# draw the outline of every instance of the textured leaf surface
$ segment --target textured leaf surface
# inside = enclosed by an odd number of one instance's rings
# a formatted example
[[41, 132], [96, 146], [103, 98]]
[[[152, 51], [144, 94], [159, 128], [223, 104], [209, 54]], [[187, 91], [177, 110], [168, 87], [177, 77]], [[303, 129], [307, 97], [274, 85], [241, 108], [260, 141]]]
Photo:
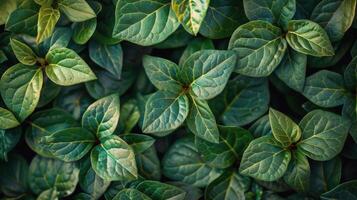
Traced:
[[10, 42], [11, 47], [16, 57], [22, 64], [29, 65], [34, 65], [36, 62], [36, 57], [37, 57], [30, 47], [28, 47], [25, 43], [21, 42], [20, 41], [15, 39], [11, 39]]
[[284, 181], [291, 187], [298, 191], [305, 191], [309, 188], [310, 168], [309, 163], [307, 158], [303, 153], [298, 150], [294, 152], [293, 151], [291, 161], [286, 172], [284, 176]]
[[85, 0], [58, 0], [58, 6], [61, 11], [62, 12], [67, 16], [70, 21], [75, 22], [79, 22], [83, 21], [96, 17], [96, 15], [95, 13]]
[[41, 7], [41, 8], [38, 15], [37, 32], [36, 42], [39, 43], [40, 43], [51, 36], [55, 27], [56, 24], [60, 17], [60, 13], [58, 9], [54, 9], [50, 7]]
[[261, 77], [270, 75], [278, 65], [282, 59], [284, 55], [287, 45], [285, 39], [283, 39], [281, 30], [278, 27], [274, 26], [267, 22], [258, 20], [249, 22], [238, 27], [233, 34], [229, 42], [229, 49], [236, 51], [237, 57], [237, 61], [235, 69], [236, 72], [245, 75], [255, 77]]
[[1, 77], [1, 85], [0, 87], [1, 91], [1, 95], [6, 105], [15, 115], [21, 122], [32, 113], [35, 109], [39, 101], [43, 82], [43, 75], [41, 69], [37, 67], [22, 65], [24, 64], [16, 64], [8, 69]]

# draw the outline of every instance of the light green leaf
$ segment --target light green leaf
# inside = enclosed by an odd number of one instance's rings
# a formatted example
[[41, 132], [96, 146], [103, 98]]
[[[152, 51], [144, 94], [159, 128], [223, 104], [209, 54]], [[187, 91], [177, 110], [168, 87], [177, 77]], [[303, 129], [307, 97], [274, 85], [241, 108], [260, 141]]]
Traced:
[[54, 48], [49, 51], [46, 56], [46, 60], [48, 64], [45, 69], [47, 75], [50, 79], [52, 81], [59, 85], [67, 86], [76, 84], [88, 81], [95, 80], [96, 76], [95, 75], [90, 68], [82, 58], [74, 51], [68, 48], [58, 47], [59, 48]]
[[321, 161], [329, 160], [335, 156], [340, 153], [344, 145], [350, 126], [350, 121], [346, 118], [340, 116], [330, 112], [319, 110], [314, 110], [305, 115], [301, 121], [299, 125], [302, 130], [302, 140], [299, 142], [297, 147], [306, 155], [310, 158], [314, 160]]
[[89, 55], [92, 61], [112, 74], [117, 78], [119, 79], [121, 76], [123, 64], [123, 52], [120, 44], [110, 45], [101, 44], [93, 40], [89, 44]]
[[189, 111], [189, 102], [187, 96], [184, 94], [175, 94], [175, 93], [159, 91], [150, 96], [150, 97], [146, 103], [144, 117], [143, 126], [142, 128], [144, 133], [150, 133], [155, 135], [157, 133], [170, 131], [175, 129], [179, 127], [183, 123], [187, 116]]
[[278, 179], [282, 177], [286, 171], [291, 158], [291, 153], [288, 151], [280, 147], [280, 144], [271, 136], [264, 136], [259, 138], [252, 141], [244, 152], [243, 156], [239, 170], [241, 174], [250, 176], [259, 180], [268, 181], [273, 181]]
[[230, 126], [218, 126], [220, 134], [219, 135], [219, 143], [217, 144], [211, 143], [196, 137], [195, 140], [195, 144], [198, 151], [202, 156], [206, 163], [213, 167], [220, 168], [227, 168], [234, 164], [238, 160], [240, 160], [242, 156], [244, 151], [250, 142], [253, 138], [251, 134], [246, 130], [242, 128]]
[[82, 126], [90, 131], [95, 134], [98, 138], [105, 137], [112, 134], [115, 130], [117, 126], [119, 120], [120, 112], [120, 102], [118, 94], [114, 94], [109, 96], [102, 98], [91, 104], [84, 113], [82, 117]]
[[344, 103], [347, 96], [347, 92], [344, 85], [343, 76], [335, 72], [325, 70], [321, 70], [312, 75], [307, 77], [304, 89], [302, 94], [313, 103], [319, 106], [324, 107], [333, 107], [341, 105]]
[[182, 67], [182, 78], [185, 84], [189, 87], [189, 91], [195, 98], [205, 100], [213, 98], [222, 92], [228, 81], [229, 77], [233, 70], [235, 65], [236, 57], [233, 51], [213, 50], [201, 50], [191, 55], [184, 63]]
[[51, 154], [58, 159], [68, 162], [76, 161], [80, 159], [86, 155], [92, 148], [96, 140], [95, 136], [87, 130], [83, 128], [70, 128], [61, 130], [54, 133], [49, 136], [45, 137], [45, 142], [49, 147]]
[[14, 33], [24, 33], [28, 34], [32, 36], [36, 36], [37, 30], [38, 15], [38, 11], [37, 9], [23, 8], [18, 8], [11, 13], [5, 25], [5, 29]]
[[213, 114], [206, 101], [197, 99], [191, 97], [190, 100], [190, 104], [191, 104], [189, 113], [187, 117], [187, 125], [190, 130], [191, 131], [198, 137], [207, 141], [214, 143], [218, 143], [219, 139], [219, 134], [216, 122], [215, 117]]
[[115, 135], [111, 135], [101, 139], [101, 143], [94, 148], [91, 153], [91, 159], [92, 167], [98, 176], [99, 176], [105, 180], [111, 181], [124, 180], [130, 180], [138, 178], [137, 170], [134, 153], [131, 147], [124, 141]]
[[347, 30], [351, 27], [355, 14], [356, 0], [321, 0], [314, 9], [311, 15], [311, 20], [321, 25], [326, 31], [331, 41], [333, 42], [341, 40]]
[[57, 188], [50, 188], [52, 189], [48, 189], [44, 191], [41, 193], [40, 194], [36, 199], [37, 200], [56, 200], [60, 199], [58, 197], [58, 193], [56, 189]]
[[10, 129], [15, 127], [19, 125], [20, 124], [16, 118], [13, 113], [6, 109], [0, 107], [0, 129]]
[[1, 95], [7, 107], [14, 113], [17, 118], [21, 121], [25, 120], [35, 109], [39, 101], [43, 82], [43, 75], [41, 69], [37, 67], [32, 66], [28, 66], [21, 64], [16, 64], [5, 71], [1, 78]]
[[131, 188], [127, 188], [120, 191], [112, 200], [145, 200], [151, 200], [151, 198], [146, 195], [138, 190], [136, 189]]
[[350, 180], [352, 181], [345, 182], [341, 184], [329, 191], [321, 195], [321, 199], [324, 200], [344, 199], [354, 200], [357, 199], [357, 180]]
[[147, 135], [141, 134], [124, 134], [126, 135], [122, 135], [122, 139], [130, 145], [136, 154], [142, 153], [152, 146], [154, 144], [155, 140], [155, 139]]
[[182, 86], [180, 82], [178, 76], [180, 68], [174, 63], [170, 61], [159, 57], [155, 57], [147, 55], [146, 54], [143, 58], [143, 65], [146, 73], [151, 82], [157, 89], [161, 90], [165, 90], [173, 92], [179, 92], [182, 90]]
[[327, 34], [321, 26], [314, 22], [307, 20], [292, 20], [288, 22], [288, 31], [286, 35], [286, 39], [290, 46], [295, 50], [301, 53], [305, 54], [319, 57], [324, 56], [330, 56], [334, 55], [334, 50]]
[[244, 0], [244, 10], [248, 19], [252, 21], [255, 20], [262, 20], [275, 24], [282, 26], [286, 25], [288, 21], [292, 19], [295, 13], [296, 8], [296, 4], [295, 0]]
[[179, 27], [179, 23], [176, 18], [174, 13], [170, 7], [170, 0], [118, 0], [116, 5], [115, 18], [115, 24], [113, 32], [113, 36], [120, 39], [130, 41], [130, 42], [144, 46], [148, 46], [156, 44], [161, 42], [165, 40], [170, 35]]
[[55, 27], [56, 24], [60, 17], [60, 13], [58, 9], [54, 9], [50, 7], [41, 7], [38, 15], [37, 32], [36, 42], [39, 44], [40, 43], [51, 36]]
[[16, 9], [17, 5], [16, 1], [8, 0], [4, 0], [6, 1], [1, 1], [0, 6], [1, 13], [0, 14], [0, 25], [6, 24], [5, 23], [7, 20], [9, 15]]
[[243, 176], [239, 173], [229, 170], [209, 184], [205, 191], [205, 199], [210, 200], [231, 200], [246, 199], [245, 194], [248, 190], [249, 190], [251, 181], [249, 177]]
[[269, 112], [269, 118], [270, 124], [272, 131], [272, 133], [275, 139], [282, 144], [283, 147], [287, 147], [297, 142], [298, 142], [301, 137], [301, 131], [299, 126], [292, 120], [289, 117], [282, 113], [270, 107]]
[[175, 13], [176, 16], [179, 21], [186, 30], [187, 31], [192, 34], [196, 36], [199, 31], [200, 27], [206, 15], [206, 14], [210, 0], [173, 0], [171, 3], [172, 8]]
[[59, 9], [67, 16], [70, 21], [74, 22], [78, 22], [85, 21], [92, 18], [96, 17], [96, 15], [95, 13], [85, 0], [59, 0], [57, 1]]
[[59, 160], [46, 158], [38, 156], [35, 156], [30, 164], [28, 182], [31, 189], [35, 194], [39, 194], [47, 189], [56, 188], [59, 195], [59, 197], [64, 197], [69, 195], [73, 193], [75, 189], [78, 182], [78, 178], [79, 170], [76, 163], [72, 162], [64, 162]]
[[237, 61], [235, 71], [241, 74], [254, 77], [262, 77], [270, 75], [278, 65], [282, 59], [284, 55], [287, 45], [282, 33], [281, 29], [267, 22], [257, 20], [259, 21], [252, 21], [242, 25], [237, 28], [231, 37], [228, 49], [236, 51], [237, 57]]
[[275, 75], [289, 87], [299, 92], [302, 92], [305, 82], [306, 70], [307, 60], [307, 56], [301, 53], [297, 52], [292, 49], [288, 48], [281, 62], [275, 71]]
[[308, 191], [307, 190], [309, 187], [310, 172], [310, 168], [309, 163], [307, 158], [301, 151], [297, 150], [292, 153], [292, 156], [291, 161], [286, 172], [284, 176], [284, 181], [292, 188], [300, 192]]
[[170, 199], [175, 200], [184, 200], [186, 193], [181, 189], [175, 186], [163, 183], [157, 181], [145, 180], [135, 186], [135, 190], [136, 189], [150, 197], [151, 199], [158, 200], [166, 200]]
[[24, 43], [23, 43], [18, 40], [14, 39], [10, 39], [10, 44], [13, 51], [16, 57], [22, 64], [29, 65], [33, 65], [37, 62], [36, 58], [37, 58], [36, 54], [33, 52], [31, 48]]
[[178, 181], [193, 185], [199, 187], [204, 187], [208, 185], [212, 181], [218, 177], [223, 171], [219, 169], [211, 167], [204, 162], [201, 157], [196, 148], [192, 137], [188, 137], [177, 140], [170, 148], [166, 153], [163, 158], [162, 162], [163, 170], [163, 174], [167, 177], [172, 180]]

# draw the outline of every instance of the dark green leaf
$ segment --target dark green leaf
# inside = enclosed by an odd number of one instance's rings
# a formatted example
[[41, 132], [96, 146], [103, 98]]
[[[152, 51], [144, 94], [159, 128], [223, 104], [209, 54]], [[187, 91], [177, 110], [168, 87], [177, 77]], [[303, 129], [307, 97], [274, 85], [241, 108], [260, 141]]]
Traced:
[[155, 139], [149, 136], [142, 134], [126, 134], [122, 136], [122, 139], [130, 145], [133, 149], [136, 154], [142, 153], [152, 146], [154, 144], [155, 140]]
[[112, 200], [151, 200], [151, 198], [146, 195], [138, 190], [137, 189], [129, 188], [128, 189], [124, 189], [119, 192]]
[[342, 199], [346, 199], [353, 200], [357, 199], [357, 180], [353, 180], [341, 184], [336, 187], [333, 189], [321, 195], [321, 199], [325, 200]]
[[146, 180], [147, 181], [143, 181], [134, 187], [136, 188], [136, 189], [145, 194], [151, 198], [157, 200], [165, 200], [169, 199], [178, 200], [184, 200], [185, 196], [185, 192], [181, 189], [177, 187], [168, 184], [162, 183], [156, 181], [152, 181]]
[[298, 150], [292, 153], [292, 156], [291, 161], [286, 172], [284, 176], [284, 181], [291, 187], [298, 191], [305, 191], [309, 188], [310, 168], [309, 163], [307, 158], [303, 153]]

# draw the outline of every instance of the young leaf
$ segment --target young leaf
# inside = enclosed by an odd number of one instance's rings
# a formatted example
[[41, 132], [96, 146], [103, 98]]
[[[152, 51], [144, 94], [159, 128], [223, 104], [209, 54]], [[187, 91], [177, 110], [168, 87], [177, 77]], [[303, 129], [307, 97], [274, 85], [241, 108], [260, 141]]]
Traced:
[[248, 19], [252, 21], [255, 20], [262, 20], [275, 24], [282, 26], [286, 25], [288, 21], [292, 19], [295, 13], [296, 8], [296, 4], [295, 0], [265, 0], [261, 1], [257, 0], [244, 0], [244, 10]]
[[112, 200], [121, 200], [125, 199], [132, 200], [151, 200], [151, 198], [146, 195], [138, 190], [137, 189], [129, 188], [128, 189], [124, 189], [119, 192]]
[[292, 153], [292, 156], [291, 161], [286, 172], [284, 176], [284, 181], [291, 187], [298, 191], [306, 191], [309, 187], [310, 172], [310, 168], [309, 163], [307, 158], [303, 153], [298, 150]]
[[273, 181], [278, 179], [282, 177], [286, 171], [291, 158], [291, 154], [289, 150], [284, 150], [277, 141], [276, 142], [272, 136], [263, 136], [256, 139], [251, 142], [245, 151], [242, 158], [241, 163], [239, 170], [241, 174], [250, 176], [259, 180], [268, 181]]
[[196, 36], [199, 31], [201, 24], [205, 18], [208, 7], [210, 1], [208, 0], [173, 0], [171, 3], [172, 8], [175, 13], [177, 18], [184, 28], [190, 33]]
[[206, 101], [193, 98], [190, 98], [190, 104], [191, 104], [189, 113], [187, 117], [187, 125], [188, 127], [196, 136], [213, 143], [218, 143], [219, 139], [219, 134], [216, 122], [215, 117], [213, 114]]
[[184, 62], [181, 73], [184, 83], [189, 85], [189, 90], [191, 95], [198, 99], [205, 100], [213, 98], [222, 92], [228, 81], [229, 77], [233, 70], [235, 65], [236, 57], [233, 51], [211, 50], [201, 50], [193, 54]]
[[295, 50], [301, 53], [305, 54], [319, 57], [324, 56], [334, 56], [334, 50], [326, 32], [321, 26], [314, 22], [307, 20], [292, 20], [288, 22], [288, 31], [286, 35], [286, 39], [291, 47]]
[[137, 170], [134, 153], [131, 147], [124, 141], [115, 135], [111, 135], [101, 139], [101, 143], [94, 148], [91, 153], [91, 159], [92, 167], [98, 176], [99, 176], [105, 180], [111, 181], [126, 180], [130, 180], [138, 178]]
[[244, 151], [250, 142], [253, 138], [251, 134], [246, 130], [242, 128], [230, 126], [218, 126], [220, 134], [219, 135], [219, 143], [217, 144], [211, 143], [197, 137], [195, 139], [195, 144], [198, 151], [202, 156], [206, 163], [213, 167], [220, 168], [227, 168], [234, 164], [238, 160], [240, 160], [242, 156]]
[[20, 124], [16, 118], [13, 113], [6, 109], [0, 107], [0, 129], [10, 129], [15, 127], [19, 125], [21, 125]]
[[304, 89], [302, 94], [307, 98], [313, 103], [319, 106], [324, 107], [333, 107], [341, 105], [344, 103], [347, 96], [347, 92], [344, 86], [343, 76], [334, 72], [325, 70], [321, 70], [312, 75], [307, 77]]
[[179, 92], [182, 90], [182, 86], [178, 78], [179, 71], [179, 67], [174, 63], [168, 60], [162, 58], [145, 55], [143, 58], [143, 65], [146, 73], [151, 82], [157, 89], [161, 90], [165, 90], [173, 92]]
[[82, 117], [82, 126], [90, 131], [95, 134], [98, 138], [105, 137], [112, 134], [115, 130], [117, 126], [119, 120], [120, 112], [120, 102], [118, 94], [114, 94], [109, 96], [102, 98], [91, 104], [84, 113]]
[[144, 133], [150, 133], [154, 134], [158, 132], [164, 132], [173, 130], [179, 127], [183, 123], [187, 116], [189, 111], [189, 102], [187, 96], [184, 94], [177, 94], [169, 92], [159, 91], [150, 96], [150, 97], [146, 103], [144, 117], [143, 126], [142, 128]]
[[270, 75], [278, 65], [282, 59], [284, 55], [287, 45], [286, 41], [283, 38], [281, 29], [267, 22], [258, 20], [249, 22], [238, 27], [230, 38], [229, 45], [228, 49], [236, 51], [237, 57], [237, 61], [235, 69], [236, 72], [245, 75], [255, 77], [262, 77]]
[[45, 69], [46, 73], [50, 80], [59, 85], [67, 86], [76, 84], [88, 81], [95, 80], [96, 76], [95, 75], [90, 68], [82, 58], [74, 51], [68, 48], [58, 47], [59, 48], [54, 48], [49, 51], [46, 56], [46, 60], [48, 64]]
[[10, 39], [10, 44], [13, 51], [16, 57], [22, 64], [27, 65], [34, 65], [37, 61], [36, 57], [37, 58], [36, 54], [32, 51], [32, 49], [25, 44], [15, 39]]
[[92, 133], [87, 130], [83, 128], [67, 128], [69, 129], [64, 129], [54, 133], [49, 136], [45, 137], [45, 142], [49, 147], [51, 153], [55, 157], [66, 162], [70, 162], [79, 160], [83, 157], [91, 150], [93, 146], [96, 141], [95, 137]]
[[313, 11], [311, 15], [311, 20], [321, 25], [326, 31], [331, 41], [333, 42], [341, 40], [345, 32], [349, 29], [352, 24], [354, 18], [356, 5], [356, 0], [324, 0], [317, 4]]
[[350, 121], [346, 118], [340, 116], [330, 112], [319, 110], [314, 110], [305, 115], [301, 121], [299, 125], [302, 130], [302, 141], [299, 142], [297, 147], [306, 155], [313, 160], [322, 161], [328, 160], [340, 153], [342, 149], [347, 136], [350, 125]]
[[59, 9], [67, 16], [70, 21], [74, 22], [78, 22], [85, 21], [92, 18], [96, 17], [96, 15], [95, 13], [85, 0], [59, 0], [57, 1]]
[[37, 32], [36, 42], [39, 44], [40, 43], [51, 36], [55, 27], [56, 24], [60, 17], [60, 11], [51, 7], [41, 7], [38, 15]]
[[284, 146], [282, 147], [287, 147], [297, 142], [298, 142], [301, 137], [301, 131], [299, 126], [292, 120], [289, 117], [282, 113], [270, 107], [269, 112], [269, 118], [270, 124], [274, 138]]
[[123, 64], [123, 52], [120, 44], [112, 45], [107, 45], [101, 44], [93, 40], [89, 44], [89, 55], [92, 61], [94, 62], [101, 67], [108, 71], [116, 77], [120, 79], [121, 75]]
[[180, 181], [189, 184], [199, 187], [204, 187], [208, 185], [212, 181], [218, 177], [223, 171], [219, 169], [211, 167], [202, 160], [200, 154], [199, 154], [191, 137], [187, 137], [176, 141], [165, 154], [162, 161], [163, 171], [164, 175], [172, 180]]
[[22, 65], [24, 64], [16, 64], [5, 71], [1, 78], [1, 95], [6, 105], [15, 115], [21, 122], [30, 115], [35, 109], [39, 101], [43, 82], [43, 75], [41, 69], [37, 67]]
[[151, 199], [160, 200], [165, 200], [169, 199], [178, 200], [184, 200], [185, 198], [186, 193], [181, 189], [175, 186], [163, 183], [156, 181], [146, 180], [141, 182], [137, 185], [134, 188], [145, 194], [151, 198]]
[[[120, 39], [130, 41], [130, 42], [144, 46], [148, 46], [153, 45], [159, 43], [163, 41], [170, 35], [179, 27], [179, 23], [176, 18], [174, 12], [170, 8], [170, 0], [154, 0], [150, 1], [142, 0], [118, 0], [116, 5], [115, 18], [115, 23], [113, 31], [113, 36]], [[131, 9], [134, 7], [135, 9]]]

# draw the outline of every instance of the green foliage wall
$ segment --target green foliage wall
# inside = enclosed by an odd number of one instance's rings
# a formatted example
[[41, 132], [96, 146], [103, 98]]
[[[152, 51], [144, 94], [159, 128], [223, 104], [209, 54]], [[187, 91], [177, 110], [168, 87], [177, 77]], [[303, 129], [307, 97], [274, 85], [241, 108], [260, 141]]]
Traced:
[[357, 27], [356, 0], [0, 0], [0, 199], [5, 200], [93, 200], [97, 199], [114, 200], [244, 200], [357, 199]]

